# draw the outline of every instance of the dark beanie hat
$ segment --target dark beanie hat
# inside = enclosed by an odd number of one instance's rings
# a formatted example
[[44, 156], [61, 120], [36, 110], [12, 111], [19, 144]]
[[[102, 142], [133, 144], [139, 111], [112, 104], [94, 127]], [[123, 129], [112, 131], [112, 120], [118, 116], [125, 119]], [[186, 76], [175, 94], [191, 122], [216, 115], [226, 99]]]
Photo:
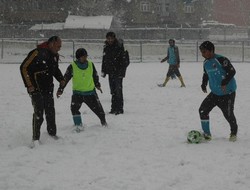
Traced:
[[109, 32], [106, 34], [106, 38], [109, 37], [114, 37], [115, 39], [116, 36], [114, 32]]
[[169, 44], [171, 42], [175, 43], [175, 40], [173, 39], [169, 39]]
[[215, 48], [214, 44], [212, 42], [208, 41], [205, 41], [199, 46], [200, 50], [206, 49], [205, 50], [213, 51], [214, 53]]
[[86, 50], [84, 48], [81, 48], [77, 49], [77, 50], [75, 54], [76, 58], [77, 59], [81, 58], [80, 57], [88, 55]]

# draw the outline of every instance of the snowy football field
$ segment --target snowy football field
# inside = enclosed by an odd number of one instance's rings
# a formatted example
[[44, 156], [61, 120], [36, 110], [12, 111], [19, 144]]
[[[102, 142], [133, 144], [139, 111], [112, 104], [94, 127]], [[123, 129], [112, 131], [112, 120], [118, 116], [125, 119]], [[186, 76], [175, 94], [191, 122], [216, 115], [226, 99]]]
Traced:
[[[27, 148], [31, 141], [32, 133], [31, 129], [32, 109], [30, 99], [26, 92], [19, 71], [19, 64], [0, 64], [0, 102], [0, 190], [26, 190], [30, 189], [45, 190], [166, 190], [250, 190], [250, 129], [248, 120], [250, 107], [250, 80], [249, 75], [250, 63], [233, 63], [236, 69], [236, 78], [238, 87], [236, 95], [235, 112], [239, 127], [238, 140], [234, 143], [228, 141], [230, 131], [229, 126], [219, 109], [215, 108], [210, 114], [213, 139], [210, 143], [196, 144], [186, 144], [186, 138], [188, 131], [195, 129], [200, 130], [200, 123], [198, 109], [206, 95], [200, 89], [202, 73], [202, 63], [188, 63], [182, 62], [180, 69], [187, 87], [182, 89], [178, 80], [171, 80], [164, 89], [157, 87], [157, 83], [162, 83], [168, 68], [168, 64], [161, 64], [157, 62], [149, 63], [130, 63], [124, 83], [125, 114], [116, 116], [108, 114], [110, 107], [110, 96], [107, 78], [100, 78], [103, 94], [97, 93], [104, 108], [109, 128], [101, 127], [99, 119], [84, 104], [81, 109], [83, 121], [87, 126], [84, 132], [78, 134], [73, 132], [73, 123], [70, 110], [71, 90], [71, 85], [68, 85], [60, 99], [55, 99], [57, 127], [60, 139], [56, 141], [47, 136], [45, 121], [41, 130], [41, 139], [42, 145], [34, 149]], [[69, 64], [60, 64], [63, 74]], [[95, 64], [100, 75], [100, 62]], [[58, 86], [57, 80], [55, 81], [55, 90]]]

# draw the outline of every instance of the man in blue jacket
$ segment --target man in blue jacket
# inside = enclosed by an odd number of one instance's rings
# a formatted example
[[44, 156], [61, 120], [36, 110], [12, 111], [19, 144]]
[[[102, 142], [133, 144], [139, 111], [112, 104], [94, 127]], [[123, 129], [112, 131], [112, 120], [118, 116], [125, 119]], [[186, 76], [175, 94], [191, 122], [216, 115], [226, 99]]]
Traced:
[[199, 112], [201, 121], [201, 125], [204, 132], [204, 138], [207, 140], [211, 140], [211, 137], [209, 121], [209, 114], [212, 109], [217, 106], [221, 109], [225, 118], [230, 124], [231, 131], [229, 140], [233, 142], [237, 140], [237, 133], [238, 127], [236, 119], [234, 113], [234, 105], [237, 85], [234, 76], [236, 72], [233, 66], [229, 60], [225, 57], [217, 54], [215, 54], [215, 48], [213, 43], [209, 41], [204, 41], [199, 47], [202, 55], [205, 59], [203, 66], [204, 71], [201, 88], [204, 93], [208, 93], [206, 87], [209, 81], [209, 86], [211, 91], [208, 95], [203, 101], [199, 109]]
[[178, 46], [175, 45], [175, 41], [174, 39], [170, 39], [169, 42], [169, 46], [167, 50], [167, 56], [161, 60], [161, 63], [165, 62], [166, 60], [169, 64], [169, 68], [164, 82], [162, 83], [164, 84], [158, 84], [159, 87], [165, 87], [170, 78], [175, 78], [173, 77], [177, 76], [181, 83], [181, 87], [185, 87], [185, 84], [182, 76], [179, 70], [180, 66], [180, 59]]

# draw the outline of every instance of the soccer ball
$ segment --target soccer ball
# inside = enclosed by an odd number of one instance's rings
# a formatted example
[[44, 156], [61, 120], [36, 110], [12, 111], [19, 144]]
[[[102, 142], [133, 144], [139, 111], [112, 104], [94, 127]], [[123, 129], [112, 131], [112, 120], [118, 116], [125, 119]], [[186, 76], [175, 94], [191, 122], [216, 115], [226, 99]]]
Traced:
[[200, 143], [202, 140], [202, 135], [199, 131], [195, 130], [193, 130], [189, 132], [187, 138], [187, 140], [189, 143], [196, 144]]

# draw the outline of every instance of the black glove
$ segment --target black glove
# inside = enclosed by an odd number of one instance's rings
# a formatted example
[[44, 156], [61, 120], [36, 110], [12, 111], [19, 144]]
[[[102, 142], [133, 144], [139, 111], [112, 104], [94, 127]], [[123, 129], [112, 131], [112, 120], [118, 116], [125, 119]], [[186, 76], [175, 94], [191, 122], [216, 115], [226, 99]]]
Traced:
[[206, 85], [203, 85], [202, 83], [201, 88], [204, 93], [207, 93]]
[[56, 94], [57, 98], [59, 98], [63, 93], [63, 89], [59, 88]]
[[102, 72], [101, 75], [104, 79], [106, 77], [106, 73]]

